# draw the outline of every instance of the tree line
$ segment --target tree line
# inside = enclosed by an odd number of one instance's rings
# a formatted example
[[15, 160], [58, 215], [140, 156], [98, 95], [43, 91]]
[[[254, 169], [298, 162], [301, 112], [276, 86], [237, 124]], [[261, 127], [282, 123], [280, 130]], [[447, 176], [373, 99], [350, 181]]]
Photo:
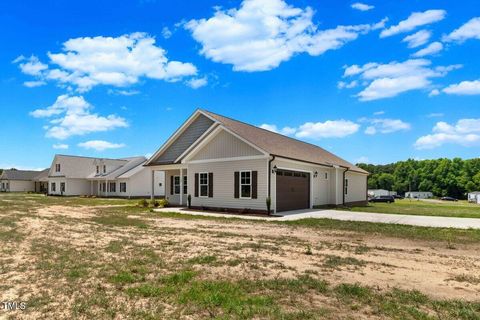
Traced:
[[480, 191], [480, 158], [464, 160], [460, 158], [449, 159], [445, 158], [431, 160], [419, 160], [407, 159], [409, 160], [383, 165], [377, 165], [361, 163], [356, 165], [371, 173], [368, 180], [368, 189], [383, 189], [395, 191], [401, 195], [408, 191], [431, 191], [434, 195], [439, 197], [446, 196], [456, 197], [461, 199], [466, 198], [466, 193], [473, 191]]

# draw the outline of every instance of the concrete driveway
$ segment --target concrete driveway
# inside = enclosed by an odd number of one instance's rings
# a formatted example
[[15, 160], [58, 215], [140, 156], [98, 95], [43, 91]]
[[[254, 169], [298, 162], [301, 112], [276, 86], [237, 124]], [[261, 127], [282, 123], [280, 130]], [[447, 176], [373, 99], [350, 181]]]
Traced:
[[480, 219], [470, 218], [439, 217], [433, 216], [421, 216], [394, 214], [389, 214], [360, 212], [333, 210], [320, 210], [312, 209], [283, 212], [270, 217], [260, 216], [253, 216], [237, 214], [228, 214], [190, 210], [183, 208], [163, 208], [154, 210], [158, 212], [176, 212], [184, 214], [207, 216], [226, 218], [237, 218], [249, 220], [278, 221], [291, 221], [309, 218], [323, 218], [347, 221], [357, 221], [409, 225], [415, 226], [434, 227], [441, 228], [480, 229]]

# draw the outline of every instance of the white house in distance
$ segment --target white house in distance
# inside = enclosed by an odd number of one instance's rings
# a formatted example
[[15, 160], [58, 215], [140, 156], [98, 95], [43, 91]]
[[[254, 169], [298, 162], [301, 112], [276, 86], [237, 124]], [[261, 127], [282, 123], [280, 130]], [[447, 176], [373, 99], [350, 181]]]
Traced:
[[42, 188], [47, 169], [42, 171], [26, 170], [8, 169], [4, 170], [0, 176], [0, 192], [43, 192]]
[[410, 191], [405, 193], [405, 198], [420, 199], [428, 199], [433, 198], [433, 194], [432, 192], [418, 191]]
[[315, 145], [304, 142], [204, 110], [197, 110], [187, 120], [145, 164], [154, 171], [165, 171], [166, 197], [172, 204], [187, 205], [187, 195], [191, 195], [191, 205], [195, 208], [218, 210], [231, 210], [243, 212], [266, 212], [266, 198], [271, 197], [271, 209], [275, 212], [310, 208], [317, 206], [367, 203], [367, 180], [368, 172]]
[[[56, 155], [49, 170], [48, 179], [48, 194], [53, 195], [78, 196], [78, 195], [101, 196], [136, 197], [152, 197], [151, 171], [142, 165], [146, 162], [146, 157], [134, 157], [118, 159], [112, 159], [96, 158], [67, 155]], [[155, 177], [157, 181], [153, 191], [153, 196], [164, 196], [164, 172], [157, 172]]]
[[467, 196], [468, 202], [480, 204], [480, 192], [478, 191], [474, 192], [467, 193], [469, 194]]
[[391, 191], [383, 189], [369, 189], [368, 191], [368, 195], [369, 197], [386, 196], [392, 196], [397, 195], [397, 192], [395, 191]]

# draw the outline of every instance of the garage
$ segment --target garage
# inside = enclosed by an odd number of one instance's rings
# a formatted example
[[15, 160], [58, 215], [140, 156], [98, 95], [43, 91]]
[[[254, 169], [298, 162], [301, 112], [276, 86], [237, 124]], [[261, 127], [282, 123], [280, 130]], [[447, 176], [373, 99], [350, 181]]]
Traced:
[[276, 210], [277, 212], [310, 208], [310, 174], [305, 172], [292, 171], [288, 170], [282, 170], [278, 169], [276, 175]]

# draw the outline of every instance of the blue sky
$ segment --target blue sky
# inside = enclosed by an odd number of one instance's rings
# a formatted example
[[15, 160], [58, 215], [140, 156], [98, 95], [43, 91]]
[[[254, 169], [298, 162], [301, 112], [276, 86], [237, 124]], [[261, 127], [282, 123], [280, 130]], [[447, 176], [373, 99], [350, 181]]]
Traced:
[[203, 108], [319, 145], [352, 162], [387, 163], [408, 158], [424, 159], [442, 157], [478, 158], [480, 143], [480, 8], [477, 1], [449, 1], [417, 0], [407, 1], [269, 0], [222, 1], [144, 1], [84, 1], [76, 3], [63, 1], [1, 1], [0, 6], [1, 49], [0, 104], [3, 117], [0, 167], [39, 168], [49, 166], [54, 154], [61, 153], [105, 157], [118, 157], [152, 154], [196, 108]]

